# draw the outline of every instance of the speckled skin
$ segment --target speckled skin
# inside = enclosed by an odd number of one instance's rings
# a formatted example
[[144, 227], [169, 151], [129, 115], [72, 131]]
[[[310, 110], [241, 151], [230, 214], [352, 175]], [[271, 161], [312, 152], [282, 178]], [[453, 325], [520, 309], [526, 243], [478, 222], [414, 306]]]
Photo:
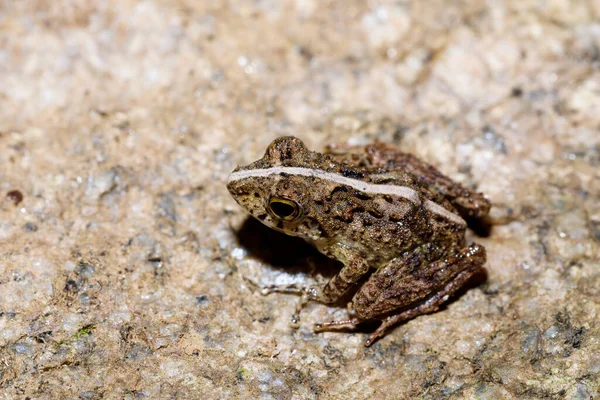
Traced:
[[[354, 318], [347, 321], [337, 321], [318, 325], [317, 329], [378, 319], [384, 322], [367, 341], [368, 346], [389, 327], [401, 320], [434, 311], [474, 273], [485, 263], [485, 249], [477, 244], [465, 245], [466, 224], [462, 218], [484, 216], [491, 206], [483, 195], [466, 189], [443, 175], [433, 167], [390, 146], [379, 143], [366, 147], [330, 146], [325, 154], [309, 151], [300, 140], [294, 137], [283, 137], [272, 142], [263, 158], [245, 167], [239, 167], [231, 174], [234, 178], [239, 171], [262, 171], [275, 169], [278, 173], [267, 176], [251, 176], [230, 180], [227, 187], [238, 203], [266, 225], [290, 235], [302, 237], [327, 256], [343, 262], [344, 268], [323, 287], [311, 287], [300, 290], [307, 299], [327, 303], [336, 302], [370, 272], [375, 271], [353, 296], [351, 308]], [[390, 185], [408, 188], [416, 197], [362, 191], [336, 180], [338, 176], [378, 185]], [[297, 204], [302, 213], [297, 218], [287, 221], [278, 217], [268, 206], [271, 198], [282, 198]], [[328, 173], [327, 177], [294, 175], [279, 171], [281, 166]], [[273, 291], [295, 292], [290, 287]], [[437, 211], [432, 202], [444, 208]]]
[[457, 212], [464, 218], [481, 218], [489, 213], [491, 205], [482, 193], [475, 192], [464, 187], [443, 174], [431, 165], [424, 162], [411, 154], [401, 152], [396, 147], [379, 142], [365, 146], [351, 146], [340, 144], [332, 144], [327, 147], [325, 153], [338, 162], [358, 168], [363, 168], [380, 172], [385, 171], [401, 171], [411, 174], [427, 187], [429, 191], [442, 194], [452, 205]]

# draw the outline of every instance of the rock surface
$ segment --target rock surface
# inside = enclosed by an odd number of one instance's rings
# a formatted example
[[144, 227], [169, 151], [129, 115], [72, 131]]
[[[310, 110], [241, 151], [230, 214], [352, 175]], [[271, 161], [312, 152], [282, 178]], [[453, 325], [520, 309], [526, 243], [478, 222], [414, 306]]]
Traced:
[[[101, 399], [186, 398], [342, 399], [363, 398], [482, 399], [593, 399], [600, 393], [600, 1], [412, 1], [130, 1], [3, 1], [0, 13], [0, 399]], [[367, 143], [376, 139], [394, 143], [438, 166], [443, 172], [491, 196], [495, 226], [478, 241], [488, 248], [487, 279], [472, 284], [442, 311], [404, 323], [370, 348], [362, 347], [371, 326], [354, 332], [312, 333], [313, 322], [345, 317], [345, 310], [311, 303], [296, 331], [287, 325], [298, 299], [283, 295], [260, 296], [263, 284], [318, 281], [334, 266], [303, 244], [250, 222], [223, 185], [233, 167], [258, 159], [274, 136], [295, 134], [316, 150], [331, 142]]]

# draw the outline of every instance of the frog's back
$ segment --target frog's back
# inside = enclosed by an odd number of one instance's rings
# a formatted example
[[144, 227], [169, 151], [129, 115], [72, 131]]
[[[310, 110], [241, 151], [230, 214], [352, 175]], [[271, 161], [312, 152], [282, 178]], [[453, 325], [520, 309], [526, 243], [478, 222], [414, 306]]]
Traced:
[[299, 186], [299, 180], [309, 184], [312, 200], [305, 205], [305, 216], [308, 222], [320, 226], [323, 233], [318, 243], [310, 239], [319, 249], [327, 254], [326, 247], [335, 244], [355, 249], [373, 266], [377, 266], [390, 260], [425, 243], [450, 242], [457, 245], [463, 243], [466, 223], [450, 202], [438, 192], [433, 191], [416, 176], [401, 169], [391, 171], [340, 164], [335, 161], [327, 164], [330, 170], [312, 169], [307, 172], [308, 177], [289, 176], [285, 178], [286, 182]]
[[369, 171], [374, 175], [408, 175], [425, 186], [435, 202], [447, 208], [445, 201], [441, 200], [440, 195], [464, 218], [479, 218], [488, 214], [491, 204], [484, 194], [466, 188], [445, 175], [433, 166], [410, 154], [402, 152], [398, 148], [379, 142], [366, 146], [356, 146], [332, 145], [326, 148], [326, 153], [337, 162]]

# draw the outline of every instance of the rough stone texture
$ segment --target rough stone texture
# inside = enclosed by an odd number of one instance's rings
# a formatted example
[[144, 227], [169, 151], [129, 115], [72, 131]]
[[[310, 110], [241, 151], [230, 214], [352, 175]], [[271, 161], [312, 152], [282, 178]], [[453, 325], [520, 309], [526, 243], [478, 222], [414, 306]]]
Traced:
[[[591, 399], [600, 396], [600, 24], [600, 0], [516, 0], [500, 2], [434, 0], [418, 1], [301, 0], [291, 1], [165, 1], [5, 0], [0, 3], [0, 399], [287, 398], [560, 399]], [[250, 222], [230, 197], [223, 183], [234, 166], [256, 160], [276, 135], [296, 134], [315, 150], [330, 142], [366, 143], [378, 139], [397, 144], [431, 162], [451, 176], [490, 195], [496, 224], [486, 236], [477, 238], [488, 249], [487, 280], [473, 283], [443, 311], [407, 322], [368, 349], [362, 346], [371, 325], [354, 332], [312, 333], [313, 322], [345, 317], [345, 309], [310, 304], [297, 331], [287, 325], [298, 299], [283, 295], [260, 296], [261, 284], [318, 281], [334, 267], [307, 246]]]

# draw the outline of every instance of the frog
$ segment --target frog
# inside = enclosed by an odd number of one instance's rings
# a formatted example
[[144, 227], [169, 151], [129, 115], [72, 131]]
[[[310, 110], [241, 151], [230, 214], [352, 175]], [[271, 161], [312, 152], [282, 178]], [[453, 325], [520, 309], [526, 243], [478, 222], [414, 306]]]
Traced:
[[[464, 186], [443, 174], [435, 167], [393, 145], [380, 142], [364, 145], [331, 144], [322, 152], [310, 151], [297, 136], [278, 137], [268, 146], [263, 157], [249, 165], [236, 167], [227, 180], [228, 191], [239, 205], [260, 222], [277, 231], [304, 239], [326, 256], [342, 263], [341, 269], [324, 284], [304, 285], [267, 286], [262, 290], [266, 294], [275, 292], [301, 295], [304, 304], [309, 301], [333, 305], [350, 296], [347, 319], [317, 323], [314, 327], [315, 333], [355, 325], [368, 321], [382, 321], [364, 343], [367, 347], [387, 334], [391, 327], [418, 316], [435, 312], [476, 274], [483, 270], [486, 259], [486, 249], [480, 244], [466, 242], [467, 220], [483, 218], [490, 212], [491, 203], [487, 196]], [[293, 318], [298, 319], [299, 309]]]

